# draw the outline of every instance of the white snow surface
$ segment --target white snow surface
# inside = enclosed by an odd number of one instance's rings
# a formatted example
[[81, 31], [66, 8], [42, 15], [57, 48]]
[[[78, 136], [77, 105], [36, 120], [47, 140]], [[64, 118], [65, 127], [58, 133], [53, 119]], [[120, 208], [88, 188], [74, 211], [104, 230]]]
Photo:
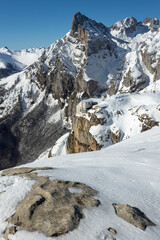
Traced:
[[44, 52], [44, 48], [34, 48], [19, 50], [11, 50], [6, 47], [2, 47], [4, 48], [0, 48], [0, 68], [6, 68], [7, 66], [7, 64], [11, 64], [14, 67], [18, 69], [16, 70], [22, 70], [26, 67], [32, 64], [36, 61], [38, 60], [38, 59], [42, 54]]
[[[94, 208], [86, 208], [84, 211], [86, 218], [81, 221], [78, 229], [58, 237], [48, 238], [44, 234], [37, 232], [18, 231], [14, 236], [10, 235], [9, 240], [47, 240], [51, 239], [64, 240], [103, 240], [108, 233], [107, 230], [110, 226], [117, 230], [116, 240], [160, 240], [160, 229], [159, 225], [160, 221], [159, 201], [160, 193], [160, 183], [159, 179], [160, 171], [160, 149], [159, 145], [160, 133], [160, 126], [155, 128], [100, 151], [88, 153], [76, 154], [54, 157], [49, 159], [45, 158], [23, 166], [28, 167], [43, 167], [47, 166], [57, 168], [53, 170], [38, 171], [39, 175], [48, 176], [52, 179], [58, 179], [81, 182], [86, 184], [99, 191], [95, 197], [101, 201], [101, 206]], [[14, 213], [16, 206], [25, 196], [33, 184], [31, 180], [15, 176], [1, 177], [0, 178], [0, 191], [3, 191], [0, 195], [0, 239], [3, 240], [2, 233], [7, 225], [6, 219]], [[133, 226], [116, 215], [113, 208], [112, 203], [124, 204], [128, 204], [132, 206], [137, 207], [147, 215], [157, 226], [153, 227], [149, 227], [144, 231]], [[76, 190], [72, 190], [76, 195]], [[110, 236], [106, 239], [112, 239]]]
[[149, 88], [142, 91], [143, 92], [135, 93], [114, 95], [110, 97], [104, 98], [93, 98], [93, 102], [97, 102], [97, 104], [92, 107], [87, 113], [77, 113], [77, 116], [80, 116], [90, 120], [92, 114], [97, 116], [97, 118], [104, 119], [105, 123], [101, 125], [101, 124], [95, 126], [91, 126], [89, 131], [99, 144], [103, 146], [103, 147], [107, 147], [113, 144], [111, 137], [111, 132], [117, 135], [120, 133], [120, 141], [124, 140], [128, 138], [136, 135], [140, 133], [143, 129], [149, 125], [149, 121], [160, 122], [160, 91], [159, 93], [160, 87], [160, 81], [157, 81], [156, 93], [153, 92], [153, 87], [151, 84]]
[[58, 139], [54, 145], [54, 146], [49, 149], [48, 149], [43, 153], [39, 156], [37, 160], [42, 160], [40, 159], [48, 158], [48, 157], [50, 154], [53, 158], [53, 156], [66, 155], [66, 142], [69, 135], [69, 132], [63, 135]]

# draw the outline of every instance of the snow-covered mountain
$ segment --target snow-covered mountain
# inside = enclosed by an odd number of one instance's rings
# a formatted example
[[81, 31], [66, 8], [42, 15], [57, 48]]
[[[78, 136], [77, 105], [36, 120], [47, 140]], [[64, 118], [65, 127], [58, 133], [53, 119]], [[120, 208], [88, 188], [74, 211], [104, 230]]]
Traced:
[[[102, 150], [96, 152], [76, 154], [41, 159], [29, 164], [21, 166], [19, 170], [11, 169], [1, 172], [0, 181], [0, 239], [4, 240], [3, 235], [5, 231], [5, 239], [16, 240], [49, 240], [53, 239], [62, 240], [102, 240], [106, 239], [111, 240], [115, 239], [120, 240], [159, 240], [160, 232], [159, 224], [160, 222], [159, 205], [160, 187], [159, 177], [160, 167], [159, 155], [160, 155], [159, 141], [160, 137], [160, 127], [155, 128]], [[117, 216], [112, 205], [113, 203], [122, 204], [128, 204], [143, 211], [148, 218], [156, 224], [156, 226], [150, 226], [144, 231], [132, 225], [123, 219]], [[86, 192], [82, 191], [84, 184], [98, 191], [94, 197], [100, 201], [100, 206], [94, 207], [94, 200], [92, 197], [92, 207], [86, 207], [83, 211], [84, 216], [80, 221], [77, 228], [63, 235], [49, 237], [52, 231], [57, 228], [53, 219], [56, 217], [56, 222], [59, 223], [59, 217], [62, 223], [57, 225], [65, 232], [64, 225], [71, 226], [77, 222], [74, 217], [76, 214], [76, 219], [82, 216], [78, 212], [80, 208], [84, 206], [88, 199], [91, 189]], [[49, 194], [49, 186], [41, 182], [38, 186], [38, 192], [34, 192], [31, 199], [27, 194], [35, 189], [36, 185], [34, 180], [35, 172], [39, 173], [36, 181], [52, 181], [51, 190]], [[76, 197], [82, 205], [80, 205], [74, 201], [70, 204], [71, 197]], [[49, 210], [46, 218], [42, 213], [48, 208]], [[115, 229], [117, 233], [116, 235], [108, 230], [110, 228]], [[49, 202], [48, 207], [45, 203], [53, 196], [52, 202]], [[57, 208], [50, 210], [53, 203]], [[27, 230], [32, 222], [32, 230]], [[17, 222], [15, 225], [11, 224], [13, 220]], [[63, 187], [63, 182], [67, 186], [67, 189]], [[78, 204], [75, 212], [74, 209], [75, 204]], [[16, 211], [17, 219], [13, 218]], [[48, 230], [48, 237], [44, 233]], [[63, 201], [62, 205], [56, 206]], [[58, 186], [56, 188], [55, 181]], [[23, 208], [19, 207], [23, 204]], [[38, 213], [37, 222], [36, 217]]]
[[0, 48], [0, 79], [4, 77], [6, 77], [17, 72], [19, 72], [23, 70], [26, 67], [32, 64], [36, 61], [37, 61], [44, 51], [44, 48], [38, 48], [26, 49], [19, 51], [11, 50], [6, 47], [2, 47], [4, 48]]
[[[0, 168], [4, 168], [25, 162], [32, 161], [48, 149], [51, 149], [56, 142], [62, 135], [71, 130], [73, 124], [74, 129], [67, 140], [67, 152], [79, 152], [83, 151], [96, 150], [125, 139], [147, 129], [159, 125], [159, 96], [160, 64], [160, 41], [159, 20], [148, 18], [139, 23], [132, 17], [126, 19], [119, 22], [108, 28], [102, 24], [90, 19], [78, 12], [74, 15], [72, 23], [71, 30], [61, 39], [57, 41], [47, 48], [39, 59], [19, 73], [14, 74], [6, 78], [1, 79], [0, 84], [0, 140], [1, 148], [0, 155], [1, 159]], [[80, 117], [77, 115], [77, 106], [84, 98], [88, 98], [94, 102], [92, 109], [85, 114], [81, 112]], [[59, 149], [55, 152], [61, 152]], [[82, 133], [80, 137], [78, 133]]]

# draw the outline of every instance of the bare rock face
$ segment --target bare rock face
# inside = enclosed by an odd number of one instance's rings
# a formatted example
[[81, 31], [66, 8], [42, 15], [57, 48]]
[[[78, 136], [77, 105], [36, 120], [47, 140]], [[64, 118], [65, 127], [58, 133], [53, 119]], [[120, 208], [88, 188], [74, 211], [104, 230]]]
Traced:
[[[103, 23], [98, 23], [95, 21], [90, 19], [84, 15], [79, 12], [77, 12], [73, 17], [71, 30], [70, 35], [73, 37], [77, 37], [80, 42], [84, 43], [85, 49], [85, 53], [86, 57], [92, 55], [90, 54], [95, 54], [99, 52], [102, 49], [106, 49], [111, 50], [112, 48], [112, 44], [110, 40], [104, 37], [107, 35], [108, 31], [107, 27], [102, 24]], [[88, 32], [90, 28], [94, 30], [93, 31], [97, 30], [98, 32], [98, 34], [103, 34], [103, 38], [92, 38], [92, 34]], [[89, 35], [89, 39], [88, 37]]]
[[154, 74], [155, 70], [152, 66], [153, 62], [154, 63], [150, 55], [147, 51], [148, 50], [143, 51], [145, 52], [141, 51], [142, 60], [145, 65], [151, 74]]
[[158, 61], [155, 71], [154, 81], [158, 80], [159, 78], [160, 80], [160, 59], [159, 57]]
[[152, 18], [148, 17], [144, 19], [143, 22], [145, 25], [146, 23], [153, 32], [153, 30], [157, 30], [157, 29], [159, 25], [159, 20], [154, 18]]
[[133, 225], [143, 230], [144, 230], [149, 226], [155, 226], [156, 224], [151, 221], [146, 215], [137, 208], [126, 204], [121, 204], [123, 205], [117, 204], [112, 204], [114, 208], [117, 215]]
[[124, 86], [129, 87], [133, 85], [133, 78], [131, 76], [131, 70], [130, 70], [126, 73], [126, 77], [125, 75], [124, 78], [123, 82]]
[[[28, 231], [39, 231], [44, 233], [49, 237], [54, 236], [58, 236], [73, 230], [78, 227], [81, 219], [85, 217], [82, 210], [86, 207], [94, 207], [100, 204], [99, 200], [96, 199], [92, 196], [98, 193], [90, 187], [78, 182], [74, 182], [57, 180], [51, 180], [47, 177], [37, 176], [34, 170], [42, 170], [47, 168], [20, 168], [18, 169], [9, 169], [3, 172], [3, 175], [18, 175], [32, 178], [36, 179], [36, 183], [25, 199], [17, 206], [15, 214], [6, 221], [20, 227], [20, 229]], [[6, 230], [6, 236], [9, 230]]]
[[138, 117], [138, 118], [141, 123], [142, 121], [142, 127], [141, 132], [143, 132], [149, 130], [153, 127], [155, 126], [159, 126], [159, 122], [154, 120], [155, 119], [153, 119], [147, 114], [143, 114]]
[[90, 121], [83, 117], [81, 117], [75, 116], [73, 120], [72, 129], [73, 129], [73, 133], [71, 133], [67, 141], [66, 146], [66, 151], [68, 154], [71, 153], [77, 153], [89, 151], [93, 151], [100, 150], [101, 148], [101, 147], [97, 142], [89, 131], [91, 127], [91, 126], [95, 126], [99, 124], [103, 124], [104, 120], [104, 119], [99, 118], [99, 119], [94, 115], [93, 114], [90, 120]]

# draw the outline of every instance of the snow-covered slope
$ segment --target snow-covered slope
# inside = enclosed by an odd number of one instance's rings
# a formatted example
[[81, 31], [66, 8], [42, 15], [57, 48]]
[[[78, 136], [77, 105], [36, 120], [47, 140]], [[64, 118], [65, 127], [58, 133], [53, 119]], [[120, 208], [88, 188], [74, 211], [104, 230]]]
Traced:
[[[107, 230], [110, 226], [117, 230], [116, 240], [159, 240], [160, 234], [160, 230], [159, 226], [160, 220], [159, 207], [160, 185], [159, 181], [160, 163], [159, 159], [160, 151], [159, 145], [160, 133], [160, 128], [156, 127], [137, 136], [97, 152], [91, 153], [86, 153], [62, 156], [39, 160], [23, 166], [28, 167], [53, 167], [53, 170], [48, 170], [38, 171], [39, 175], [48, 176], [52, 179], [57, 179], [80, 182], [84, 183], [99, 191], [97, 197], [101, 203], [97, 208], [86, 208], [84, 211], [86, 218], [80, 221], [80, 226], [75, 230], [59, 237], [48, 238], [41, 233], [35, 232], [29, 232], [18, 230], [14, 235], [10, 235], [10, 240], [45, 240], [49, 239], [82, 240], [91, 240], [114, 239]], [[23, 199], [34, 183], [33, 181], [23, 177], [11, 176], [0, 177], [0, 230], [0, 239], [2, 239], [3, 232], [8, 225], [6, 219], [14, 214], [17, 204]], [[112, 203], [123, 204], [125, 203], [138, 208], [146, 214], [157, 226], [153, 227], [149, 227], [144, 231], [131, 225], [116, 215], [113, 208]]]
[[6, 47], [2, 47], [4, 48], [0, 48], [0, 78], [5, 77], [14, 73], [22, 70], [26, 67], [32, 64], [36, 61], [37, 61], [44, 51], [44, 48], [39, 48], [25, 49], [20, 51], [16, 50], [11, 50]]
[[160, 120], [160, 96], [159, 92], [156, 94], [147, 92], [149, 93], [127, 94], [123, 94], [115, 96], [109, 97], [103, 100], [97, 99], [98, 104], [94, 106], [86, 113], [82, 113], [81, 116], [85, 118], [90, 119], [93, 114], [99, 118], [103, 118], [105, 123], [101, 125], [99, 124], [90, 128], [90, 133], [92, 134], [99, 144], [105, 147], [131, 137], [137, 134], [150, 129], [154, 126], [159, 126]]

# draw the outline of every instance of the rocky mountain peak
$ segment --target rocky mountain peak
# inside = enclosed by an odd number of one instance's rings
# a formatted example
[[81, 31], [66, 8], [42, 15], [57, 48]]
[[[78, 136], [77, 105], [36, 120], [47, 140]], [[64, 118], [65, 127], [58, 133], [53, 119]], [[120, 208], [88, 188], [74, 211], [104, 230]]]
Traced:
[[143, 24], [148, 26], [151, 30], [157, 30], [159, 26], [160, 23], [158, 19], [153, 17], [152, 18], [148, 17], [143, 20]]
[[124, 26], [127, 28], [131, 28], [129, 27], [133, 26], [137, 24], [137, 20], [133, 17], [127, 17], [124, 21]]
[[93, 31], [91, 32], [96, 32], [104, 34], [108, 31], [107, 27], [101, 23], [97, 23], [96, 21], [89, 18], [79, 12], [77, 12], [73, 17], [72, 21], [72, 25], [70, 35], [75, 37], [80, 30], [81, 29], [87, 30], [88, 32]]
[[135, 28], [137, 24], [137, 20], [133, 17], [127, 17], [127, 18], [117, 22], [110, 28], [113, 30], [121, 31], [123, 30], [128, 31], [132, 29], [132, 30], [135, 29]]
[[73, 17], [72, 21], [71, 34], [73, 37], [78, 31], [78, 29], [80, 26], [83, 27], [85, 21], [88, 21], [88, 18], [79, 12], [77, 12]]

